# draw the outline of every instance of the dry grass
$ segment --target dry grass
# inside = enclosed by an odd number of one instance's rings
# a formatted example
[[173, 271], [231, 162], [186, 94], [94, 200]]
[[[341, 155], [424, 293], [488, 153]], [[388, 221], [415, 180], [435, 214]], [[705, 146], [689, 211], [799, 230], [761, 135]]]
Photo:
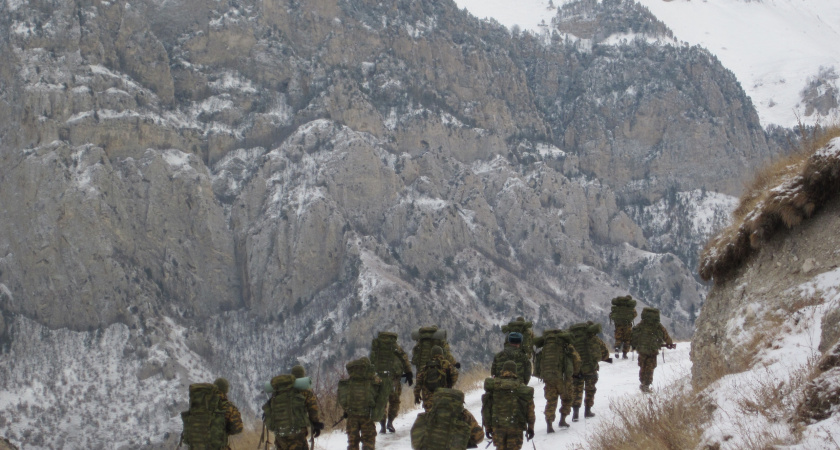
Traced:
[[803, 138], [798, 150], [769, 164], [758, 172], [741, 197], [738, 207], [733, 214], [733, 224], [709, 241], [702, 253], [699, 264], [699, 274], [705, 280], [721, 280], [729, 278], [761, 245], [783, 227], [791, 228], [800, 224], [828, 201], [837, 196], [840, 191], [840, 158], [818, 152], [833, 138], [840, 136], [840, 124], [827, 127], [818, 127], [810, 135], [803, 130]]
[[714, 407], [710, 402], [695, 393], [686, 383], [674, 386], [657, 393], [646, 395], [640, 400], [636, 397], [621, 397], [610, 401], [610, 408], [616, 415], [614, 422], [602, 424], [588, 441], [586, 448], [597, 450], [613, 450], [686, 449], [695, 448], [700, 444], [705, 424], [711, 419]]

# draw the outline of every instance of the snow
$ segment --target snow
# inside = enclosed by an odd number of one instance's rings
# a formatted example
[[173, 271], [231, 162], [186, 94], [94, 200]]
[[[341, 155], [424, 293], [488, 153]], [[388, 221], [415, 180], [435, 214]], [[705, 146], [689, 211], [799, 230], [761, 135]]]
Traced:
[[[593, 411], [597, 416], [585, 420], [581, 414], [580, 422], [570, 422], [571, 428], [547, 435], [544, 412], [545, 400], [543, 393], [543, 384], [538, 378], [532, 378], [530, 384], [534, 389], [536, 419], [534, 445], [541, 449], [579, 448], [586, 445], [587, 437], [596, 431], [600, 425], [612, 423], [613, 414], [609, 406], [614, 400], [642, 400], [646, 395], [639, 392], [638, 367], [635, 358], [624, 360], [616, 360], [613, 364], [601, 363], [599, 378]], [[689, 376], [691, 362], [689, 358], [690, 347], [689, 343], [679, 343], [675, 350], [667, 350], [661, 356], [654, 375], [653, 391], [657, 391]], [[399, 416], [394, 423], [397, 433], [377, 436], [376, 445], [378, 449], [405, 450], [411, 449], [409, 431], [416, 417], [423, 409], [417, 408]], [[323, 434], [316, 442], [315, 448], [325, 450], [342, 450], [346, 448], [347, 442], [346, 435], [342, 431]], [[465, 390], [465, 405], [481, 424], [481, 396], [484, 390], [477, 386]], [[478, 447], [483, 449], [488, 443], [486, 438]], [[531, 443], [525, 443], [524, 448], [531, 448]], [[555, 421], [559, 421], [559, 412]]]
[[[767, 126], [772, 124], [788, 127], [797, 125], [798, 115], [804, 123], [827, 122], [832, 118], [820, 118], [816, 114], [805, 118], [800, 95], [810, 79], [818, 74], [821, 68], [833, 68], [840, 70], [840, 35], [840, 3], [836, 0], [768, 0], [758, 1], [736, 0], [707, 0], [701, 1], [679, 0], [637, 0], [671, 29], [679, 41], [704, 47], [714, 54], [724, 66], [733, 72], [757, 109], [762, 125]], [[480, 18], [492, 18], [511, 29], [514, 25], [538, 34], [544, 31], [543, 22], [549, 23], [557, 11], [548, 7], [548, 2], [539, 0], [455, 0], [457, 5]], [[553, 5], [560, 6], [569, 0], [556, 0]], [[618, 43], [622, 39], [613, 39], [609, 43]]]

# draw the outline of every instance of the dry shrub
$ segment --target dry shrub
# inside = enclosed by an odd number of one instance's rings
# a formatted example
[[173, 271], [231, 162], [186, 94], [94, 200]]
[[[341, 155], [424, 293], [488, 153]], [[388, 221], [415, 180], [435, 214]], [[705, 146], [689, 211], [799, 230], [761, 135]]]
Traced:
[[706, 281], [713, 279], [717, 281], [729, 278], [744, 262], [782, 227], [793, 228], [808, 218], [823, 205], [840, 193], [840, 158], [817, 151], [826, 146], [831, 139], [840, 136], [840, 124], [825, 128], [817, 127], [811, 135], [804, 134], [799, 150], [770, 164], [759, 171], [746, 189], [733, 216], [733, 224], [710, 240], [702, 252], [699, 263], [699, 275]]
[[704, 429], [715, 408], [713, 404], [703, 397], [696, 395], [687, 383], [678, 383], [662, 391], [646, 395], [641, 400], [636, 396], [627, 396], [611, 399], [610, 408], [616, 416], [610, 423], [602, 423], [594, 434], [587, 442], [587, 448], [598, 450], [615, 450], [681, 449], [696, 448], [701, 440]]

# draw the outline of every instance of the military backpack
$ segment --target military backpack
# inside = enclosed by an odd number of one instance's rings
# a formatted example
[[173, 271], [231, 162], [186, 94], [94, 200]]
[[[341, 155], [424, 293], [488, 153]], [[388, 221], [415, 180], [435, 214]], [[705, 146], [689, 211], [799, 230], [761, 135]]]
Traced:
[[601, 330], [600, 324], [591, 324], [583, 322], [571, 326], [569, 330], [572, 339], [572, 343], [581, 358], [581, 365], [580, 372], [583, 374], [590, 374], [594, 372], [598, 369], [598, 364], [601, 359], [601, 349], [595, 337]]
[[529, 365], [529, 358], [525, 351], [520, 348], [506, 346], [504, 350], [497, 355], [493, 361], [497, 372], [492, 374], [497, 377], [501, 376], [502, 368], [506, 361], [513, 361], [516, 365], [516, 374], [520, 381], [527, 384], [530, 379], [531, 373], [528, 373]]
[[631, 325], [636, 316], [635, 306], [636, 308], [636, 301], [629, 295], [627, 296], [613, 298], [611, 302], [612, 303], [611, 310], [609, 317], [616, 325]]
[[541, 350], [536, 354], [535, 363], [535, 372], [538, 377], [544, 380], [570, 380], [574, 373], [574, 360], [570, 355], [571, 335], [567, 332], [558, 329], [544, 331], [542, 336], [536, 340], [535, 344]]
[[428, 361], [423, 369], [423, 387], [424, 387], [431, 392], [435, 392], [439, 388], [449, 388], [452, 386], [451, 379], [443, 363], [440, 358], [434, 358]]
[[525, 385], [517, 379], [507, 378], [486, 378], [484, 385], [485, 392], [482, 397], [482, 421], [484, 425], [493, 428], [525, 429], [527, 425], [527, 412], [530, 404], [533, 400], [533, 388]]
[[533, 333], [532, 331], [533, 323], [528, 321], [520, 320], [514, 320], [505, 325], [502, 326], [501, 330], [507, 335], [513, 332], [517, 332], [523, 335], [523, 339], [521, 345], [521, 347], [529, 357], [532, 355], [534, 346]]
[[290, 374], [275, 376], [271, 381], [273, 392], [272, 396], [262, 407], [264, 414], [263, 420], [267, 429], [273, 432], [276, 437], [284, 437], [297, 434], [310, 425], [303, 392], [295, 388], [296, 378]]
[[189, 385], [189, 410], [181, 413], [183, 424], [182, 442], [192, 450], [218, 450], [226, 448], [228, 444], [228, 436], [226, 430], [226, 413], [221, 391], [214, 383], [197, 383]]
[[377, 422], [383, 419], [389, 393], [375, 375], [367, 357], [348, 363], [347, 367], [351, 377], [338, 381], [338, 398], [339, 404], [348, 415], [360, 417], [370, 418]]
[[631, 345], [641, 354], [656, 354], [665, 340], [660, 321], [660, 313], [658, 309], [646, 307], [642, 311], [640, 323], [633, 328], [631, 336]]
[[377, 337], [372, 340], [370, 358], [371, 363], [373, 364], [376, 372], [381, 378], [391, 378], [402, 373], [402, 366], [397, 351], [397, 334], [389, 332], [380, 332]]
[[426, 363], [431, 359], [431, 351], [433, 346], [439, 346], [443, 349], [446, 359], [452, 359], [446, 339], [447, 335], [446, 331], [440, 329], [436, 326], [422, 327], [417, 330], [412, 332], [411, 336], [413, 340], [417, 341], [412, 350], [411, 364], [415, 366], [418, 371], [425, 367]]
[[445, 388], [441, 388], [435, 391], [433, 406], [429, 411], [418, 415], [411, 429], [411, 445], [413, 450], [461, 450], [466, 449], [470, 439], [471, 425], [464, 420], [464, 395], [461, 391]]

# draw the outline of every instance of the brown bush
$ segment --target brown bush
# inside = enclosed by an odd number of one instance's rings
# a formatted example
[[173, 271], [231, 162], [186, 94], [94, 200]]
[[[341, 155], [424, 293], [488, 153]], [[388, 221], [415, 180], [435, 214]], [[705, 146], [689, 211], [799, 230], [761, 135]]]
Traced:
[[699, 263], [699, 275], [706, 281], [713, 279], [719, 281], [730, 277], [744, 262], [782, 227], [792, 228], [800, 224], [826, 203], [840, 194], [840, 159], [839, 155], [818, 151], [825, 147], [831, 139], [840, 136], [840, 126], [831, 126], [803, 139], [800, 150], [767, 166], [758, 172], [740, 199], [739, 205], [733, 214], [733, 224], [710, 240], [702, 252]]

